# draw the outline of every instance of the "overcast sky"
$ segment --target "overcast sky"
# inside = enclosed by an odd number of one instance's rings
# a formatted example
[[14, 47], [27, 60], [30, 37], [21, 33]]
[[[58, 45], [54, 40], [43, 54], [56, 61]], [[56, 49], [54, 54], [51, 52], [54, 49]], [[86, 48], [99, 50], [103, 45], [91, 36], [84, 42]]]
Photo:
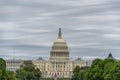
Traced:
[[111, 51], [114, 57], [116, 58], [120, 58], [120, 0], [0, 0], [0, 57], [7, 58], [12, 58], [33, 59], [39, 57], [49, 58], [51, 47], [52, 46], [54, 41], [57, 37], [58, 32], [58, 28], [61, 27], [62, 29], [63, 38], [66, 40], [70, 51], [70, 58], [75, 58], [79, 57], [86, 58], [98, 57], [103, 58], [107, 57], [108, 53]]

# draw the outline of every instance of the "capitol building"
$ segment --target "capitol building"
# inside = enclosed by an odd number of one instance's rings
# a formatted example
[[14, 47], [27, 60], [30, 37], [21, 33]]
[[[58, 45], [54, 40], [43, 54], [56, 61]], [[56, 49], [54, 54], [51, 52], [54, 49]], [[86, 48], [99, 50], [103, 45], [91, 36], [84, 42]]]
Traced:
[[70, 60], [69, 56], [69, 52], [67, 44], [65, 40], [63, 39], [61, 29], [60, 27], [57, 39], [55, 40], [51, 48], [50, 55], [50, 56], [49, 60], [41, 60], [43, 59], [39, 60], [41, 59], [37, 60], [33, 60], [33, 64], [42, 72], [42, 77], [48, 78], [48, 77], [52, 78], [51, 77], [68, 78], [72, 77], [73, 71], [73, 69], [77, 66], [84, 67], [86, 66], [86, 62], [82, 60], [79, 58], [75, 60]]
[[[50, 56], [49, 60], [44, 60], [41, 58], [42, 59], [32, 60], [32, 61], [36, 68], [37, 68], [41, 71], [43, 79], [44, 78], [50, 78], [54, 77], [63, 78], [71, 78], [73, 74], [73, 69], [77, 66], [81, 67], [85, 67], [87, 65], [86, 61], [80, 59], [80, 58], [73, 60], [72, 61], [69, 57], [69, 50], [66, 42], [63, 38], [62, 35], [61, 28], [59, 28], [58, 36], [56, 40], [54, 42], [51, 48], [50, 55]], [[6, 63], [7, 70], [14, 71], [15, 71], [20, 68], [20, 66], [23, 62], [25, 60], [19, 60], [21, 61], [17, 60], [18, 61], [13, 60], [13, 61], [11, 60], [7, 60]]]

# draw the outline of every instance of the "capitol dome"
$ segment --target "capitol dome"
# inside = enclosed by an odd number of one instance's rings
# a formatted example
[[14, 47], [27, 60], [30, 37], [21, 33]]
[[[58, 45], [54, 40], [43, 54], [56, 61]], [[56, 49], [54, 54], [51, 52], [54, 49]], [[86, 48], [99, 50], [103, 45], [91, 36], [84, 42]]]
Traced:
[[50, 59], [62, 59], [60, 58], [65, 59], [69, 59], [69, 53], [68, 48], [66, 42], [62, 37], [61, 28], [59, 28], [59, 31], [57, 39], [55, 40], [53, 44], [52, 49], [50, 52]]

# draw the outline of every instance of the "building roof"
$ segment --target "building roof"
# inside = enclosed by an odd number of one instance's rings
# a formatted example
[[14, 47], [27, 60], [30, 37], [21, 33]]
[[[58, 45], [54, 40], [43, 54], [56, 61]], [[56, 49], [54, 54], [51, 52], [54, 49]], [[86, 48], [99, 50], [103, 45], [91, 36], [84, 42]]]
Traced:
[[112, 53], [111, 52], [109, 53], [107, 58], [112, 58], [113, 59]]

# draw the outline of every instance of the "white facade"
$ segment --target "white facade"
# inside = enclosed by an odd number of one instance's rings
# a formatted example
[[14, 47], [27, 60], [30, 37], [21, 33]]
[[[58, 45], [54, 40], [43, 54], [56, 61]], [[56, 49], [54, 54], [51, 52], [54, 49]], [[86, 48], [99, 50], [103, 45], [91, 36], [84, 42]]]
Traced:
[[37, 67], [36, 68], [40, 69], [40, 70], [42, 73], [42, 77], [46, 77], [44, 78], [48, 77], [46, 78], [51, 77], [57, 77], [64, 78], [62, 77], [68, 78], [72, 77], [72, 74], [73, 70], [76, 66], [85, 67], [86, 66], [86, 62], [82, 60], [73, 60], [75, 61], [69, 60], [47, 60], [49, 61], [43, 60], [33, 60], [33, 64]]
[[24, 62], [21, 60], [17, 60], [11, 59], [13, 60], [6, 60], [6, 70], [13, 71], [15, 72], [17, 69], [20, 69], [20, 65]]

